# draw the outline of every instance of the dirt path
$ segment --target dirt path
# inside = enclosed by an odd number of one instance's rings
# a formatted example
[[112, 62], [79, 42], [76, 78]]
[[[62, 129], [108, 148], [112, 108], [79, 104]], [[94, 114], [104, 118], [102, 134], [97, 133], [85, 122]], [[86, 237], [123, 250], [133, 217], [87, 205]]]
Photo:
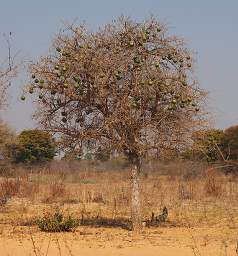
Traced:
[[74, 233], [47, 234], [39, 232], [35, 229], [23, 227], [6, 227], [2, 231], [0, 238], [0, 256], [20, 256], [25, 255], [42, 256], [50, 255], [54, 256], [59, 255], [65, 256], [70, 255], [79, 256], [83, 255], [88, 256], [145, 256], [195, 256], [237, 256], [235, 251], [238, 231], [236, 229], [214, 228], [205, 229], [199, 228], [195, 229], [177, 228], [167, 228], [147, 229], [139, 236], [134, 237], [131, 232], [119, 229], [108, 229], [80, 228]]

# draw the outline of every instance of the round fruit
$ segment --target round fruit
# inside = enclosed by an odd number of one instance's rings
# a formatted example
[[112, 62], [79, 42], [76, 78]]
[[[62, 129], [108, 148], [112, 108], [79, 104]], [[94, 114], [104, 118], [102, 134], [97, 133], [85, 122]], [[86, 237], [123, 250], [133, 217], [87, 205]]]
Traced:
[[131, 40], [129, 44], [132, 48], [134, 46], [134, 42], [132, 41]]
[[63, 123], [66, 123], [67, 122], [67, 118], [65, 117], [63, 117], [62, 120]]
[[43, 99], [43, 95], [41, 94], [37, 97], [39, 97], [39, 99]]
[[188, 66], [186, 67], [191, 68], [191, 64], [190, 63], [186, 65]]
[[119, 75], [116, 76], [117, 80], [121, 80], [123, 78]]
[[81, 80], [79, 76], [74, 76], [73, 79], [75, 82], [79, 83]]
[[31, 89], [30, 87], [29, 92], [31, 95], [34, 91], [34, 89], [32, 88]]
[[175, 100], [174, 98], [172, 101], [173, 104], [176, 104], [177, 102], [176, 98]]
[[36, 83], [39, 83], [39, 80], [37, 79], [36, 78], [34, 82]]
[[170, 54], [168, 54], [168, 59], [171, 60], [172, 60], [172, 55]]
[[149, 85], [153, 85], [153, 81], [151, 80], [149, 80], [148, 83]]
[[140, 61], [139, 57], [134, 57], [134, 62], [138, 64], [140, 63]]
[[58, 70], [59, 68], [59, 66], [57, 64], [55, 67], [55, 70]]
[[128, 69], [132, 70], [134, 68], [133, 64], [129, 64], [128, 67]]
[[166, 60], [166, 57], [164, 56], [163, 55], [162, 60]]
[[186, 59], [189, 60], [191, 59], [190, 56], [187, 56]]
[[42, 79], [38, 82], [40, 82], [40, 84], [44, 84], [44, 80]]
[[69, 84], [68, 83], [64, 83], [64, 88], [68, 88], [69, 86]]
[[201, 109], [198, 108], [196, 108], [195, 111], [197, 112]]
[[21, 96], [21, 100], [24, 101], [26, 99], [25, 96]]
[[32, 77], [34, 80], [36, 76], [33, 74]]
[[157, 62], [155, 65], [156, 68], [159, 68], [160, 66], [159, 62], [158, 64]]
[[137, 107], [137, 103], [135, 102], [131, 102], [130, 106], [131, 104], [131, 107], [136, 108]]
[[182, 83], [183, 86], [187, 86], [187, 84], [184, 80]]

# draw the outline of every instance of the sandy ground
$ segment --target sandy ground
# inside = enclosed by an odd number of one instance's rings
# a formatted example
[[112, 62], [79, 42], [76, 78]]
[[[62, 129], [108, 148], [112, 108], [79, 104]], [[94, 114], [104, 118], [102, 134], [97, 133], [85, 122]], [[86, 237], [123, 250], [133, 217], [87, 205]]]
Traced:
[[113, 255], [128, 256], [179, 256], [177, 255], [186, 256], [194, 255], [201, 256], [237, 256], [236, 249], [238, 238], [238, 230], [224, 227], [212, 228], [155, 228], [145, 229], [141, 235], [134, 235], [132, 232], [117, 228], [100, 228], [80, 227], [73, 233], [63, 233], [53, 234], [40, 232], [35, 228], [21, 227], [17, 227], [2, 225], [0, 231], [1, 231], [0, 242], [0, 256], [14, 256], [31, 255], [35, 256], [50, 255], [66, 255], [105, 256]]

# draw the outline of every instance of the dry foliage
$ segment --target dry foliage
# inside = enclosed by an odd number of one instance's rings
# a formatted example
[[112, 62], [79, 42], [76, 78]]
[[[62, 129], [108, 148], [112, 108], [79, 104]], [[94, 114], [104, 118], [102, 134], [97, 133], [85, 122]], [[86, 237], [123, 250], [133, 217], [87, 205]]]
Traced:
[[143, 23], [136, 23], [129, 19], [123, 17], [93, 33], [87, 30], [85, 26], [75, 27], [71, 26], [67, 34], [61, 34], [54, 39], [53, 50], [50, 54], [31, 66], [31, 71], [33, 79], [28, 88], [30, 93], [36, 92], [39, 97], [37, 117], [43, 128], [59, 135], [64, 149], [82, 150], [86, 147], [106, 151], [116, 150], [125, 154], [133, 159], [143, 155], [152, 150], [153, 152], [162, 148], [179, 148], [183, 142], [187, 142], [188, 135], [201, 124], [204, 100], [205, 94], [198, 86], [193, 76], [192, 68], [193, 60], [191, 53], [185, 46], [184, 41], [174, 36], [168, 35], [166, 27], [152, 18]]
[[19, 180], [9, 179], [4, 179], [0, 181], [0, 206], [4, 206], [11, 197], [16, 196], [18, 194], [20, 187], [20, 182]]

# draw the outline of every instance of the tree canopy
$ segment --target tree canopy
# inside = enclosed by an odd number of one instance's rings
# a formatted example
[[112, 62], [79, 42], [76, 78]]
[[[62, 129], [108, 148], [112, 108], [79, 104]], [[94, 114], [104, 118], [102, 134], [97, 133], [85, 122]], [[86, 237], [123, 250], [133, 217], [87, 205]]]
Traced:
[[59, 35], [55, 38], [52, 51], [47, 55], [31, 66], [32, 81], [28, 87], [29, 94], [35, 92], [39, 95], [38, 110], [35, 116], [46, 130], [58, 134], [64, 147], [73, 150], [80, 150], [85, 147], [101, 148], [106, 151], [116, 150], [125, 154], [131, 159], [143, 156], [150, 151], [168, 147], [174, 147], [186, 141], [190, 133], [201, 123], [204, 95], [193, 76], [192, 68], [193, 60], [191, 52], [185, 47], [183, 40], [174, 36], [168, 35], [166, 27], [153, 18], [139, 24], [127, 18], [122, 17], [93, 33], [87, 30], [85, 26], [71, 27], [67, 33]]
[[54, 158], [56, 151], [56, 146], [55, 141], [49, 133], [44, 131], [36, 130], [23, 130], [17, 137], [16, 143], [11, 145], [12, 159], [17, 163], [26, 163], [31, 164], [40, 163], [52, 160]]
[[232, 126], [226, 129], [225, 130], [224, 132], [225, 136], [224, 141], [224, 152], [225, 154], [227, 159], [237, 160], [238, 158], [238, 125], [234, 126]]
[[201, 130], [194, 132], [192, 136], [193, 142], [191, 148], [183, 153], [183, 155], [187, 158], [195, 160], [201, 160], [214, 161], [221, 160], [225, 157], [224, 152], [224, 145], [225, 135], [223, 131], [218, 129], [209, 129], [207, 130]]

